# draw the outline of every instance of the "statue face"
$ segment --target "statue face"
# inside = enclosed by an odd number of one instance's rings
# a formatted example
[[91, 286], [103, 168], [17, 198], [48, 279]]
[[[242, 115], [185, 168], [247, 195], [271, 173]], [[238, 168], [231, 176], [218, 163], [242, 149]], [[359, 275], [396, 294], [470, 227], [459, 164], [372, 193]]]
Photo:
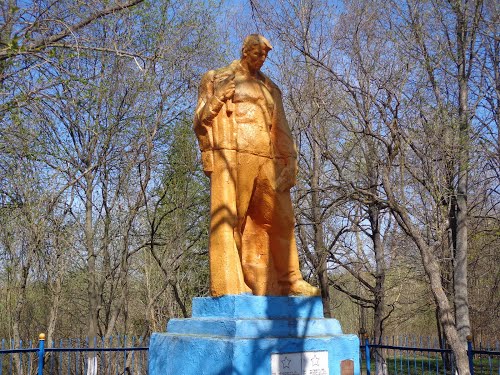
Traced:
[[250, 68], [254, 70], [260, 70], [264, 63], [266, 58], [267, 58], [268, 50], [265, 45], [259, 44], [255, 44], [248, 49], [244, 54], [244, 58]]

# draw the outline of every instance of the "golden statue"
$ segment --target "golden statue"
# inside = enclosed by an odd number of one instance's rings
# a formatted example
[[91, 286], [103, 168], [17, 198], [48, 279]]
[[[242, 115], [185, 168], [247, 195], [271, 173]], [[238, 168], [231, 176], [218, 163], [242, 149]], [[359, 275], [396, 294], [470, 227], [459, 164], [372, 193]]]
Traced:
[[295, 185], [297, 169], [297, 151], [284, 112], [280, 89], [259, 71], [272, 47], [267, 39], [257, 34], [251, 34], [244, 41], [240, 59], [225, 67], [207, 72], [201, 81], [194, 123], [194, 129], [201, 148], [204, 173], [211, 178], [211, 211], [209, 253], [210, 259], [211, 295], [216, 296], [251, 292], [255, 295], [320, 295], [319, 290], [304, 281], [301, 275], [294, 233], [294, 217], [289, 188]]

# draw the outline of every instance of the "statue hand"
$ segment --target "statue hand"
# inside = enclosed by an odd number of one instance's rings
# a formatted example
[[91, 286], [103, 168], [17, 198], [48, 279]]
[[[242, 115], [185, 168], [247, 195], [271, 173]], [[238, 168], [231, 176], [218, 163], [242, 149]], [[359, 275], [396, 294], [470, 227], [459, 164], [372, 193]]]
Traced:
[[235, 91], [234, 74], [228, 76], [216, 77], [214, 82], [215, 86], [214, 91], [214, 95], [220, 100], [224, 102], [233, 97]]

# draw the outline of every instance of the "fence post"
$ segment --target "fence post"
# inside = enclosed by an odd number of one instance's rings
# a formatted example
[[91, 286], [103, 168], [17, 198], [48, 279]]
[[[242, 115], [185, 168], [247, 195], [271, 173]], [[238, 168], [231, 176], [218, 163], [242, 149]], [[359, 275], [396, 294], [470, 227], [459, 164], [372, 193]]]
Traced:
[[39, 336], [39, 340], [38, 359], [38, 375], [43, 375], [44, 356], [45, 352], [44, 346], [45, 338], [45, 334], [40, 332]]
[[467, 339], [467, 343], [468, 351], [467, 349], [469, 363], [470, 375], [474, 375], [474, 369], [473, 356], [473, 352], [472, 339], [473, 339], [472, 335], [469, 335], [465, 338]]
[[365, 334], [365, 351], [366, 363], [366, 367], [367, 375], [370, 375], [371, 369], [370, 351], [369, 342], [369, 338], [368, 334]]

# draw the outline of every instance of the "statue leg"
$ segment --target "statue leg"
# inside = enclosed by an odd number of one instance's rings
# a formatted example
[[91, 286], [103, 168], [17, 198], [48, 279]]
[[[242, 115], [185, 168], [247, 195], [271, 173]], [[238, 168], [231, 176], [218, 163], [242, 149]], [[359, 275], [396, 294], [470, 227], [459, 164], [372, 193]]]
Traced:
[[214, 170], [211, 175], [211, 213], [209, 247], [210, 279], [210, 288], [212, 296], [216, 296], [245, 293], [249, 290], [244, 281], [240, 259], [233, 235], [233, 229], [237, 220], [236, 193], [236, 176], [236, 150], [214, 150]]
[[273, 197], [276, 203], [272, 218], [272, 222], [269, 230], [270, 244], [271, 251], [278, 277], [278, 282], [282, 285], [286, 285], [291, 284], [302, 278], [300, 271], [299, 259], [295, 240], [294, 225], [295, 223], [293, 210], [289, 192], [273, 192]]
[[259, 218], [264, 222], [269, 236], [269, 247], [279, 289], [277, 294], [286, 295], [319, 295], [320, 291], [303, 280], [301, 273], [294, 231], [295, 221], [291, 198], [289, 190], [281, 192], [276, 190], [274, 184], [276, 180], [276, 176], [281, 172], [279, 161], [273, 160], [269, 160], [266, 165], [261, 168], [257, 183], [257, 193], [258, 202], [265, 202], [266, 209], [259, 212]]
[[234, 237], [239, 251], [241, 252], [242, 246], [242, 235], [246, 224], [246, 220], [249, 206], [252, 195], [254, 189], [255, 179], [258, 174], [260, 164], [255, 155], [244, 153], [238, 153], [237, 156], [236, 201], [237, 220], [234, 227]]
[[238, 218], [237, 225], [234, 230], [236, 242], [240, 253], [245, 283], [251, 288], [254, 295], [267, 295], [276, 294], [277, 284], [270, 267], [272, 261], [269, 250], [269, 237], [266, 229], [269, 225], [260, 220], [261, 213], [269, 210], [265, 202], [261, 200], [262, 195], [256, 185], [256, 179], [262, 168], [269, 159], [264, 157], [245, 153], [239, 153], [238, 158], [237, 206]]
[[295, 238], [294, 227], [295, 223], [293, 209], [289, 190], [284, 192], [275, 192], [276, 206], [271, 227], [269, 233], [271, 253], [277, 274], [278, 282], [281, 289], [281, 294], [286, 295], [320, 296], [320, 290], [303, 280], [301, 273]]

